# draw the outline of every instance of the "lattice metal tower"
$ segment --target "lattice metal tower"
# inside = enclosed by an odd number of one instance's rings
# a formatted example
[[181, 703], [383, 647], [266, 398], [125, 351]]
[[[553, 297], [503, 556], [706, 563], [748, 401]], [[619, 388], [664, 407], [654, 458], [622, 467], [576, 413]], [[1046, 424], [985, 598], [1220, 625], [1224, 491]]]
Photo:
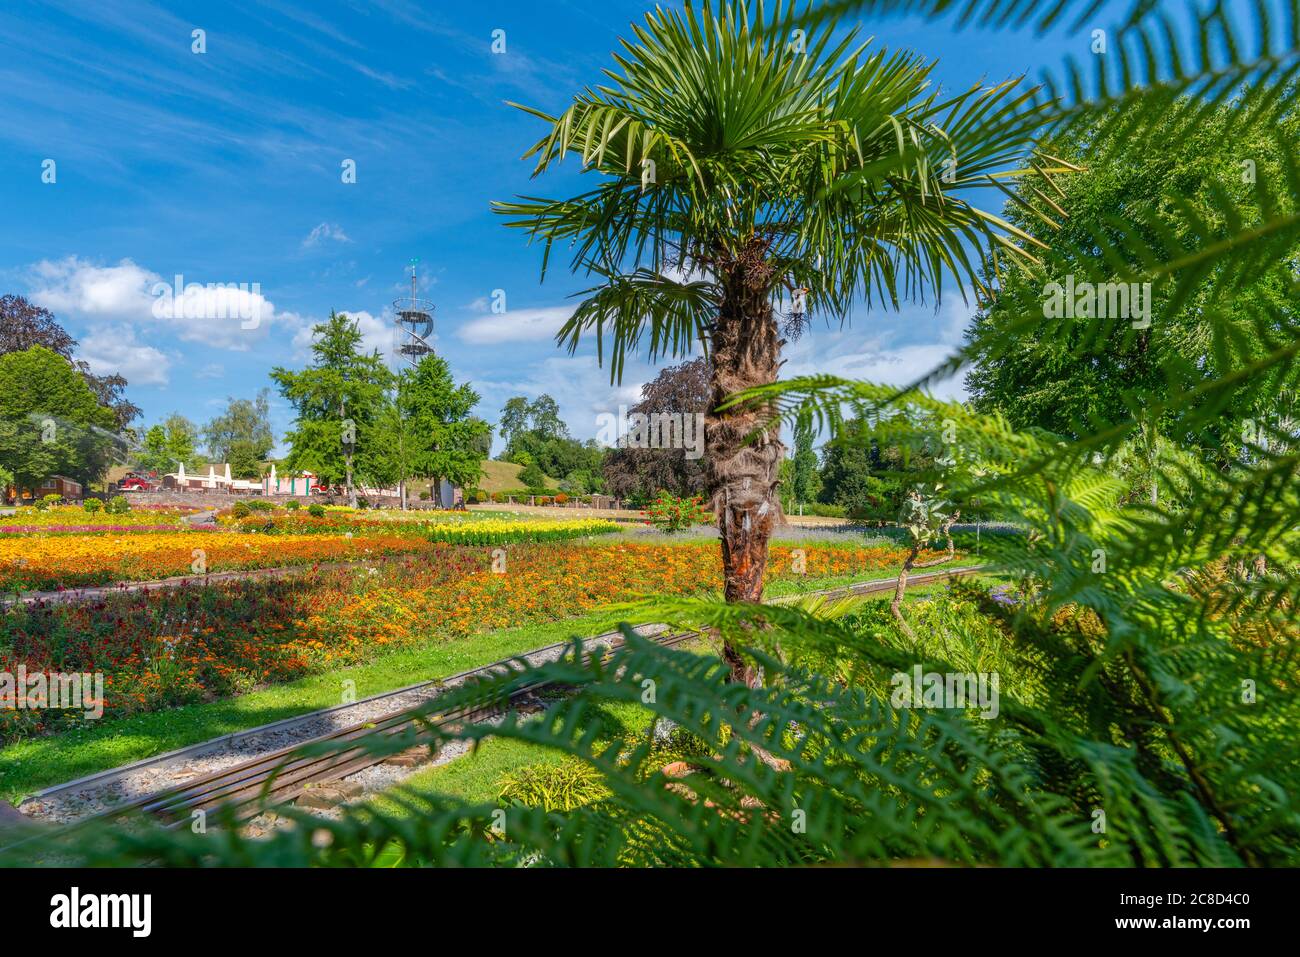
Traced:
[[431, 342], [434, 325], [433, 314], [435, 307], [431, 300], [419, 298], [417, 278], [418, 258], [410, 261], [411, 279], [411, 296], [394, 300], [394, 354], [403, 358], [413, 367], [418, 365], [423, 357], [433, 352]]

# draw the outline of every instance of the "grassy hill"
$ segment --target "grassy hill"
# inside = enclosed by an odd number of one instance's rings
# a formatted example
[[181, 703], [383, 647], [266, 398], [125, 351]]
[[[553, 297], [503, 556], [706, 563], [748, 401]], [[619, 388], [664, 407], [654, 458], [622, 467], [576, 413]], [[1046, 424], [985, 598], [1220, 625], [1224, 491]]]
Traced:
[[[478, 486], [490, 494], [494, 492], [520, 489], [525, 484], [518, 478], [523, 467], [517, 464], [492, 460], [484, 460], [481, 465], [485, 473]], [[547, 488], [558, 489], [558, 482], [547, 476], [546, 483]]]

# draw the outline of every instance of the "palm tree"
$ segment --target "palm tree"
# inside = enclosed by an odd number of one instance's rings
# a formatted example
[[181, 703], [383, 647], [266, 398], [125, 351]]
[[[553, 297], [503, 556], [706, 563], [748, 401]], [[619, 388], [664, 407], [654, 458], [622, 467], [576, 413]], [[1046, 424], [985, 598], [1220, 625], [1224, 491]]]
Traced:
[[[697, 342], [710, 357], [712, 409], [705, 422], [709, 490], [721, 530], [726, 599], [733, 602], [761, 600], [770, 531], [781, 518], [776, 484], [784, 449], [767, 407], [758, 402], [723, 407], [729, 395], [776, 381], [785, 337], [800, 332], [811, 310], [844, 322], [854, 301], [897, 307], [901, 301], [939, 297], [944, 279], [973, 285], [995, 242], [1011, 256], [1029, 256], [1002, 233], [1033, 242], [1024, 232], [956, 195], [967, 189], [1026, 174], [1023, 161], [1047, 102], [1012, 81], [946, 96], [929, 82], [933, 66], [912, 53], [887, 53], [849, 29], [836, 38], [833, 24], [806, 32], [792, 6], [778, 2], [771, 11], [736, 0], [719, 0], [717, 6], [650, 13], [615, 57], [608, 85], [582, 91], [559, 117], [521, 106], [551, 127], [523, 158], [536, 157], [536, 176], [576, 154], [598, 185], [569, 199], [524, 198], [494, 204], [497, 211], [544, 242], [543, 277], [554, 242], [573, 246], [572, 269], [601, 277], [556, 337], [573, 352], [585, 334], [594, 334], [601, 363], [608, 356], [612, 382], [620, 379], [626, 355], [646, 344], [649, 358], [690, 355]], [[753, 672], [730, 646], [723, 649], [735, 679], [754, 683]], [[1058, 168], [1035, 163], [1036, 176]]]

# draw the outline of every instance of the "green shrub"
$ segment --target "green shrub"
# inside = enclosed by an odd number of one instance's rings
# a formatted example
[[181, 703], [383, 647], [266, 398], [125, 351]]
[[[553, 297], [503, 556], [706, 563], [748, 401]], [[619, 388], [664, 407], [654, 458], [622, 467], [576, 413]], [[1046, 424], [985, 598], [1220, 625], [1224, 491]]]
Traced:
[[318, 503], [311, 503], [307, 510], [309, 515], [313, 517], [320, 518], [324, 517], [326, 513], [324, 506]]
[[498, 782], [498, 797], [500, 801], [552, 811], [568, 811], [604, 798], [610, 793], [604, 782], [602, 774], [590, 765], [576, 761], [566, 761], [562, 763], [527, 766], [506, 774]]
[[531, 462], [523, 468], [519, 474], [519, 480], [525, 484], [529, 489], [540, 489], [544, 490], [546, 483], [546, 476], [540, 467], [535, 462]]
[[109, 500], [106, 504], [104, 510], [108, 514], [127, 514], [130, 510], [130, 502], [124, 495], [116, 495]]
[[265, 500], [251, 499], [245, 502], [248, 508], [253, 511], [264, 512], [273, 511], [276, 507], [274, 503]]
[[237, 501], [232, 507], [231, 514], [236, 519], [242, 519], [250, 515], [252, 511], [247, 502], [241, 501]]
[[96, 498], [86, 498], [83, 502], [82, 506], [84, 511], [90, 514], [95, 514], [100, 512], [103, 508], [104, 503], [100, 500]]
[[675, 497], [666, 491], [660, 491], [659, 495], [646, 509], [651, 523], [656, 527], [667, 532], [675, 532], [692, 526], [711, 523], [714, 519], [712, 511], [704, 506], [702, 500], [698, 497], [688, 499]]
[[284, 509], [291, 511], [298, 511], [301, 507], [301, 503], [296, 499], [290, 499], [284, 503]]

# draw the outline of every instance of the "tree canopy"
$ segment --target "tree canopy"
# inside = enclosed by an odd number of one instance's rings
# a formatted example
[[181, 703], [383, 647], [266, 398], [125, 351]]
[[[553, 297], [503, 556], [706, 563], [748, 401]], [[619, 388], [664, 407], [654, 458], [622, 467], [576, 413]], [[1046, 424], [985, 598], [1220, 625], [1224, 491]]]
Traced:
[[[1128, 420], [1152, 398], [1191, 389], [1221, 373], [1223, 358], [1215, 339], [1251, 340], [1251, 318], [1263, 309], [1299, 315], [1290, 291], [1296, 263], [1282, 258], [1261, 268], [1213, 315], [1205, 307], [1215, 288], [1213, 271], [1193, 295], [1175, 297], [1179, 289], [1172, 283], [1153, 283], [1150, 328], [1136, 329], [1128, 322], [1103, 324], [1083, 317], [1072, 323], [1016, 323], [1021, 317], [1043, 312], [1045, 281], [1077, 275], [1081, 284], [1101, 249], [1093, 234], [1115, 241], [1137, 222], [1137, 233], [1152, 243], [1173, 248], [1194, 240], [1198, 223], [1224, 235], [1230, 224], [1220, 219], [1219, 203], [1227, 197], [1245, 221], [1262, 215], [1255, 180], [1280, 181], [1285, 176], [1283, 152], [1300, 139], [1300, 115], [1285, 115], [1280, 129], [1240, 128], [1233, 103], [1200, 109], [1197, 123], [1187, 128], [1173, 111], [1154, 121], [1148, 133], [1167, 144], [1163, 149], [1134, 151], [1110, 114], [1046, 147], [1051, 152], [1087, 167], [1058, 181], [1063, 195], [1049, 200], [1026, 189], [1008, 209], [1007, 218], [1027, 228], [1042, 215], [1056, 216], [1061, 228], [1045, 234], [1042, 270], [1005, 269], [997, 276], [995, 298], [980, 311], [966, 336], [976, 357], [966, 380], [977, 410], [1001, 412], [1015, 428], [1038, 427], [1069, 438], [1089, 433], [1100, 424]], [[1242, 420], [1262, 412], [1255, 399], [1232, 410], [1229, 439]], [[1139, 249], [1130, 246], [1126, 258], [1109, 263], [1114, 271], [1139, 267]], [[1166, 414], [1157, 427], [1163, 430], [1170, 418]]]
[[371, 459], [384, 482], [404, 482], [415, 475], [433, 479], [435, 501], [440, 497], [440, 480], [467, 487], [476, 485], [482, 474], [481, 463], [486, 456], [483, 439], [490, 436], [490, 424], [470, 414], [480, 397], [468, 383], [456, 385], [446, 359], [429, 353], [414, 369], [403, 370], [394, 380], [394, 386], [376, 423], [376, 431], [387, 451], [385, 455]]
[[225, 412], [215, 417], [203, 426], [202, 433], [209, 455], [214, 461], [230, 463], [236, 478], [260, 478], [260, 465], [270, 452], [274, 444], [274, 437], [269, 417], [269, 389], [261, 389], [253, 400], [229, 398]]
[[291, 448], [284, 464], [291, 470], [308, 470], [330, 483], [345, 483], [349, 500], [355, 503], [354, 474], [382, 474], [386, 451], [375, 423], [382, 410], [392, 375], [377, 351], [366, 355], [361, 349], [362, 337], [357, 324], [345, 314], [331, 312], [328, 321], [313, 327], [312, 364], [299, 372], [276, 366], [270, 375], [297, 413], [293, 428], [285, 437]]
[[78, 343], [58, 322], [49, 310], [31, 303], [23, 297], [10, 294], [0, 297], [0, 354], [22, 351], [35, 345], [40, 345], [67, 359], [83, 377], [101, 405], [110, 408], [114, 415], [114, 427], [120, 432], [126, 431], [130, 422], [140, 415], [141, 409], [123, 395], [128, 380], [118, 374], [97, 375], [92, 372], [88, 363], [75, 357], [74, 351]]
[[86, 484], [101, 478], [114, 452], [116, 419], [112, 410], [103, 406], [84, 378], [65, 357], [39, 344], [0, 356], [0, 460], [20, 487], [32, 488], [53, 474], [63, 474]]

